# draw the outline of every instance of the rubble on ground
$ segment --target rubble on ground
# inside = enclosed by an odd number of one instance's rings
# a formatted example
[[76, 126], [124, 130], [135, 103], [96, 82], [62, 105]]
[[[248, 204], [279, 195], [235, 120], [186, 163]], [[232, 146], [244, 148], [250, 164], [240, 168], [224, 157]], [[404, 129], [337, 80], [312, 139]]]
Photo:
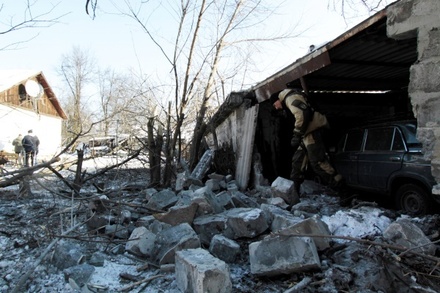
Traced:
[[157, 190], [134, 178], [119, 178], [121, 183], [112, 186], [109, 181], [105, 181], [103, 193], [94, 192], [92, 187], [83, 193], [88, 197], [71, 199], [53, 194], [59, 185], [56, 180], [44, 182], [51, 187], [50, 191], [36, 187], [30, 198], [18, 198], [13, 188], [1, 190], [0, 218], [3, 224], [0, 230], [1, 257], [0, 266], [0, 292], [142, 292], [273, 292], [440, 292], [438, 261], [439, 217], [433, 214], [422, 218], [412, 218], [378, 206], [356, 202], [347, 207], [340, 207], [339, 198], [318, 184], [306, 180], [300, 198], [292, 199], [290, 181], [283, 178], [275, 180], [272, 186], [260, 186], [257, 190], [239, 191], [232, 177], [212, 173], [204, 180], [181, 174], [174, 190], [169, 189]]

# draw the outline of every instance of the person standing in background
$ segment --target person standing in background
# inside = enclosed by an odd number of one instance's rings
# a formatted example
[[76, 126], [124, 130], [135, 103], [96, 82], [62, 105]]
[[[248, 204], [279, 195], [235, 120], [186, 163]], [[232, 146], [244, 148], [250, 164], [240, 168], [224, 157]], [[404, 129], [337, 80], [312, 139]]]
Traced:
[[36, 157], [35, 157], [38, 152], [38, 150], [40, 142], [37, 136], [34, 136], [32, 130], [29, 130], [27, 135], [25, 135], [22, 141], [22, 143], [25, 153], [25, 167], [29, 167], [29, 159], [32, 167], [36, 162]]
[[14, 147], [14, 151], [16, 155], [16, 165], [19, 166], [23, 165], [23, 151], [22, 140], [23, 138], [21, 134], [19, 134], [18, 137], [15, 138], [12, 143]]

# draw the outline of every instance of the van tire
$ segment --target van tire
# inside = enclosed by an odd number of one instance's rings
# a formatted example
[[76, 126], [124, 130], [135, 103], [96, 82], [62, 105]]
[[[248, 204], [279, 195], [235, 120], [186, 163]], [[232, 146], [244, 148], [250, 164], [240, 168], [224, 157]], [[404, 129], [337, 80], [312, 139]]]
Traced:
[[407, 213], [413, 216], [418, 216], [427, 214], [431, 212], [432, 207], [433, 203], [430, 198], [430, 194], [423, 188], [415, 184], [404, 184], [397, 190], [396, 195], [396, 201], [397, 209], [402, 210]]

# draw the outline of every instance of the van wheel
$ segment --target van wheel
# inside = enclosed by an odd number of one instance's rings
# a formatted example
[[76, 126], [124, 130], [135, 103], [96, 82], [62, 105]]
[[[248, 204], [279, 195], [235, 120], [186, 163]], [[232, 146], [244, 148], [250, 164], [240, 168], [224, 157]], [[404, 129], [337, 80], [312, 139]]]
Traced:
[[431, 211], [432, 203], [427, 192], [422, 188], [414, 184], [405, 184], [398, 189], [396, 193], [396, 204], [398, 209], [402, 210], [407, 213], [414, 216], [425, 215]]

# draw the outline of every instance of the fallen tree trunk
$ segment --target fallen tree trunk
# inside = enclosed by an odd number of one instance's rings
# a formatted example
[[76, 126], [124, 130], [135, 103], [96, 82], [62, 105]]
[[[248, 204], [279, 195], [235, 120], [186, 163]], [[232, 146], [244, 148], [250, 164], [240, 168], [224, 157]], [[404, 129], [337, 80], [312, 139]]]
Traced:
[[9, 173], [4, 174], [3, 178], [1, 178], [0, 183], [0, 188], [9, 186], [17, 184], [26, 176], [32, 175], [35, 171], [40, 169], [49, 167], [50, 165], [59, 161], [59, 157], [55, 157], [50, 160], [50, 161], [39, 164], [36, 165], [31, 167], [25, 168]]

